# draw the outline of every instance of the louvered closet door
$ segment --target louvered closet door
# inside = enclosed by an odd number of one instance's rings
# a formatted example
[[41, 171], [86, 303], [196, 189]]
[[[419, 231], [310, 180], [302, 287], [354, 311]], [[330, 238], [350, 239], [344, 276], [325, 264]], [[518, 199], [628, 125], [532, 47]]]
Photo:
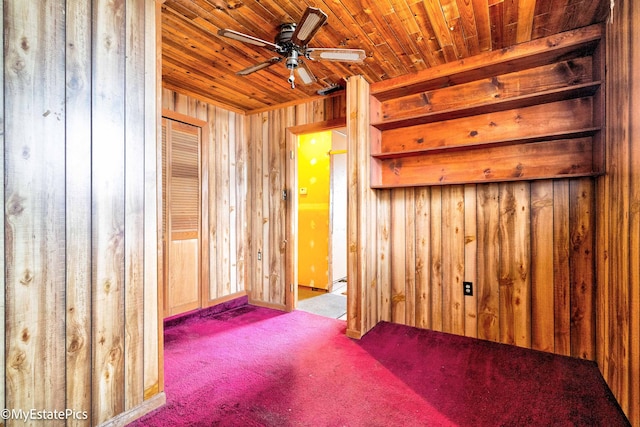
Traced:
[[163, 119], [163, 204], [165, 239], [164, 251], [165, 259], [165, 317], [181, 313], [201, 307], [200, 266], [200, 184], [200, 128], [179, 122]]

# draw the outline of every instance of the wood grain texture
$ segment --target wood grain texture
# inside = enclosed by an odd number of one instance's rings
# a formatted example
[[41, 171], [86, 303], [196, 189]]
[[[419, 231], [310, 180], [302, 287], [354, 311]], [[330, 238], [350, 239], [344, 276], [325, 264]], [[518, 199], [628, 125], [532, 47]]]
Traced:
[[606, 48], [607, 78], [606, 104], [608, 111], [615, 110], [615, 114], [608, 114], [606, 120], [607, 175], [598, 179], [597, 188], [598, 202], [596, 220], [598, 243], [600, 250], [596, 259], [596, 272], [598, 280], [596, 317], [597, 353], [601, 371], [608, 385], [633, 425], [640, 423], [640, 408], [638, 403], [640, 394], [640, 346], [639, 299], [640, 278], [638, 272], [638, 253], [640, 245], [638, 226], [639, 201], [637, 176], [639, 141], [637, 137], [639, 124], [637, 99], [639, 90], [635, 77], [640, 69], [640, 58], [633, 47], [639, 43], [638, 28], [640, 8], [637, 2], [623, 1], [615, 5], [612, 17], [612, 24], [608, 28]]
[[[6, 321], [0, 327], [0, 387], [3, 387], [4, 393], [0, 393], [0, 406], [7, 409], [6, 398], [6, 390], [4, 386], [6, 382]], [[0, 123], [0, 153], [0, 168], [1, 176], [5, 176], [5, 145], [6, 147], [5, 134], [6, 130], [4, 122], [5, 114], [4, 101], [0, 107], [0, 115], [3, 119]], [[5, 256], [0, 261], [0, 267], [1, 271], [6, 271], [5, 229], [5, 227], [0, 227], [0, 248]], [[4, 184], [0, 188], [0, 198], [3, 207], [0, 211], [0, 221], [5, 225], [5, 214], [4, 210], [5, 202], [5, 193]], [[3, 292], [0, 296], [0, 317], [6, 320], [6, 292]], [[3, 71], [0, 75], [0, 93], [5, 100], [4, 84], [5, 78]], [[0, 23], [0, 38], [4, 47], [4, 14], [3, 19]], [[2, 274], [0, 278], [0, 283], [5, 290], [7, 289], [6, 274]], [[0, 69], [4, 70], [4, 54], [0, 60]], [[4, 11], [4, 0], [0, 0], [0, 5]]]
[[92, 203], [93, 207], [92, 224], [92, 305], [102, 309], [93, 312], [93, 365], [92, 394], [97, 397], [92, 404], [92, 424], [101, 423], [124, 411], [124, 325], [125, 273], [124, 269], [125, 205], [123, 196], [125, 167], [125, 82], [120, 78], [125, 72], [125, 6], [123, 0], [114, 3], [102, 0], [95, 3], [93, 9], [95, 38], [92, 46], [94, 55], [92, 110], [97, 119], [92, 124]]
[[[53, 2], [36, 9], [21, 1], [4, 1], [4, 8], [4, 175], [4, 260], [5, 288], [4, 380], [4, 402], [7, 408], [56, 408], [65, 406], [65, 371], [59, 367], [65, 365], [65, 248], [66, 244], [65, 203], [65, 48], [64, 8]], [[29, 25], [35, 21], [42, 25]]]
[[143, 310], [144, 284], [144, 208], [145, 170], [139, 166], [145, 163], [145, 122], [138, 119], [145, 116], [145, 92], [137, 89], [145, 85], [145, 62], [138, 58], [144, 58], [145, 40], [139, 29], [145, 28], [145, 3], [135, 0], [126, 0], [125, 5], [126, 15], [125, 26], [126, 54], [125, 71], [125, 93], [127, 94], [125, 104], [125, 201], [125, 220], [124, 231], [126, 238], [124, 243], [125, 273], [125, 332], [124, 348], [125, 382], [124, 387], [125, 411], [130, 410], [140, 405], [144, 398], [144, 358], [139, 356], [144, 354], [143, 339], [144, 315]]
[[[84, 2], [69, 2], [67, 6], [66, 51], [67, 83], [66, 150], [66, 161], [73, 166], [73, 174], [66, 174], [66, 228], [77, 230], [67, 239], [66, 328], [66, 344], [67, 356], [66, 361], [67, 407], [77, 410], [91, 408], [91, 384], [86, 379], [91, 377], [91, 286], [87, 286], [91, 279], [91, 145], [86, 143], [91, 137], [91, 17], [88, 5]], [[81, 426], [90, 426], [90, 420], [71, 420], [70, 424]]]

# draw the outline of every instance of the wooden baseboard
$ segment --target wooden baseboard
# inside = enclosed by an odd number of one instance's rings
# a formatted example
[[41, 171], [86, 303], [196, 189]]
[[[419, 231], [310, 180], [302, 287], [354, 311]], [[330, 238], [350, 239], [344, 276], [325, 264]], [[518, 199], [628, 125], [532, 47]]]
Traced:
[[162, 406], [166, 403], [166, 396], [164, 392], [162, 392], [145, 401], [138, 406], [120, 414], [101, 424], [100, 427], [121, 427], [126, 425], [154, 410]]
[[362, 338], [363, 334], [360, 331], [351, 329], [347, 329], [346, 333], [347, 337], [355, 339], [359, 339]]
[[253, 299], [249, 298], [249, 304], [261, 307], [269, 308], [282, 311], [291, 311], [287, 309], [286, 305], [282, 304], [268, 303], [268, 302], [252, 300]]

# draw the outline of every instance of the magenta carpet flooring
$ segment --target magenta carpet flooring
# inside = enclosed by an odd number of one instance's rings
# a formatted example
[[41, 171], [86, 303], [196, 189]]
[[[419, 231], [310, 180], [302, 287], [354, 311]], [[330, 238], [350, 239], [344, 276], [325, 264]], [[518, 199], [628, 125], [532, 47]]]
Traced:
[[132, 426], [504, 426], [629, 426], [594, 363], [514, 347], [382, 322], [360, 340], [351, 340], [345, 336], [345, 322], [300, 311], [288, 313], [250, 306], [243, 306], [227, 312], [174, 324], [165, 330], [165, 386], [167, 404], [137, 421]]

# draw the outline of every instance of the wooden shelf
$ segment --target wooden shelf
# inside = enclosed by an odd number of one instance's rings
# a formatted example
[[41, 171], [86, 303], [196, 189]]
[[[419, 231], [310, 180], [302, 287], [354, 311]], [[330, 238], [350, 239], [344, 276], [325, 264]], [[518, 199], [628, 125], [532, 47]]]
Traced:
[[591, 26], [553, 38], [541, 39], [515, 47], [513, 51], [481, 54], [469, 60], [424, 71], [408, 79], [398, 79], [374, 84], [370, 92], [370, 151], [371, 164], [370, 187], [382, 189], [406, 187], [598, 176], [604, 171], [603, 127], [604, 103], [602, 26]]
[[568, 99], [593, 96], [600, 87], [602, 83], [600, 80], [587, 83], [510, 98], [497, 100], [469, 106], [464, 108], [452, 109], [410, 117], [392, 120], [387, 120], [370, 124], [381, 131], [460, 118], [470, 116], [526, 107], [532, 105], [549, 103]]
[[435, 154], [445, 152], [467, 151], [494, 147], [550, 141], [565, 139], [570, 139], [588, 137], [595, 135], [601, 128], [592, 127], [590, 128], [532, 136], [493, 141], [474, 144], [465, 144], [453, 146], [427, 148], [416, 150], [412, 150], [377, 153], [372, 153], [371, 157], [382, 160], [414, 156], [424, 154]]

